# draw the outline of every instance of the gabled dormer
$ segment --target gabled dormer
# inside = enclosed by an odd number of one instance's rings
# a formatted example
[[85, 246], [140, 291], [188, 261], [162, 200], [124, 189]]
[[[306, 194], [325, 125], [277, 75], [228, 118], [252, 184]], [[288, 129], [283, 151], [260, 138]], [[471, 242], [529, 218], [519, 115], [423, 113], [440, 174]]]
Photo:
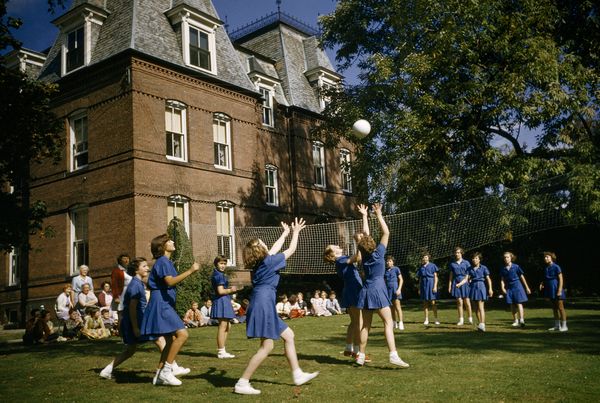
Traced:
[[311, 86], [314, 88], [318, 96], [320, 106], [323, 110], [330, 102], [327, 93], [330, 90], [339, 86], [343, 77], [340, 75], [326, 68], [318, 66], [309, 70], [304, 73]]
[[255, 56], [251, 56], [247, 59], [248, 65], [248, 76], [254, 85], [257, 92], [261, 93], [263, 97], [262, 104], [262, 112], [261, 121], [264, 126], [273, 127], [274, 125], [274, 112], [275, 114], [274, 102], [275, 94], [277, 87], [281, 85], [281, 80], [263, 69], [261, 65], [258, 61]]
[[103, 3], [99, 1], [84, 1], [53, 21], [52, 21], [59, 29], [59, 34], [62, 38], [61, 55], [61, 76], [64, 76], [90, 64], [92, 53], [99, 36], [101, 27], [110, 13], [104, 8], [99, 6]]
[[223, 25], [222, 21], [187, 4], [183, 3], [179, 3], [165, 13], [178, 36], [182, 47], [183, 60], [185, 65], [202, 71], [216, 75], [217, 73], [217, 58], [216, 35], [217, 28]]

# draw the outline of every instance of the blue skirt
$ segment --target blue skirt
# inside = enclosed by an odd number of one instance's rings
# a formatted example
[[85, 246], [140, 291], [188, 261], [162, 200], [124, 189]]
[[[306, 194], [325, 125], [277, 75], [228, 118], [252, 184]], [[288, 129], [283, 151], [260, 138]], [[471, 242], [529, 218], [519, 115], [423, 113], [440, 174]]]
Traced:
[[506, 288], [507, 293], [506, 294], [506, 300], [507, 304], [518, 304], [529, 301], [524, 289], [520, 281], [512, 283]]
[[342, 294], [341, 307], [346, 308], [352, 307], [356, 307], [358, 303], [358, 296], [361, 289], [357, 287], [352, 285], [344, 285]]
[[362, 309], [367, 309], [371, 310], [376, 309], [380, 309], [384, 307], [389, 307], [391, 303], [385, 285], [382, 280], [381, 284], [372, 284], [364, 285], [360, 291], [358, 295], [357, 308]]
[[186, 328], [183, 322], [178, 315], [173, 306], [169, 303], [172, 299], [168, 294], [167, 290], [152, 290], [150, 300], [146, 308], [140, 327], [140, 331], [142, 335], [147, 336], [152, 335], [157, 336], [174, 333], [178, 330]]
[[457, 288], [456, 285], [459, 282], [463, 280], [461, 279], [454, 279], [451, 286], [451, 295], [455, 298], [469, 298], [470, 292], [470, 288], [468, 283], [463, 284], [462, 286]]
[[282, 332], [286, 330], [288, 326], [278, 315], [276, 309], [276, 292], [275, 288], [262, 286], [254, 289], [251, 296], [246, 316], [246, 333], [248, 338], [266, 338], [275, 340], [279, 339]]
[[488, 295], [484, 282], [476, 281], [478, 282], [472, 282], [470, 285], [470, 289], [469, 298], [474, 301], [487, 301], [488, 299]]
[[425, 301], [438, 300], [438, 293], [433, 291], [434, 282], [434, 278], [422, 278], [420, 286], [420, 299]]
[[211, 319], [231, 319], [235, 318], [235, 314], [231, 302], [231, 297], [228, 295], [224, 295], [217, 298], [213, 299], [213, 303], [211, 311], [211, 316], [210, 314]]
[[391, 287], [387, 287], [387, 291], [388, 297], [390, 300], [391, 301], [398, 300], [402, 300], [402, 294], [398, 295], [396, 293], [397, 288]]
[[544, 297], [548, 298], [552, 300], [558, 300], [556, 299], [564, 300], [566, 299], [564, 289], [564, 287], [559, 298], [557, 295], [558, 287], [558, 280], [554, 279], [555, 280], [546, 280], [544, 286]]

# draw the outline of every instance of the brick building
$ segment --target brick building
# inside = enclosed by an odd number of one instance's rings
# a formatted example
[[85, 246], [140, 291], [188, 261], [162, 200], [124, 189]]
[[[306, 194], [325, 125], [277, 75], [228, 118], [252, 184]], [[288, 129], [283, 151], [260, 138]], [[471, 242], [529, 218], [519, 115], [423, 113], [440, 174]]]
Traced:
[[[342, 80], [323, 51], [317, 47], [316, 31], [279, 12], [229, 35], [210, 0], [75, 0], [69, 10], [53, 22], [61, 30], [40, 69], [39, 54], [31, 51], [28, 59], [36, 61], [40, 79], [57, 83], [61, 91], [53, 101], [54, 112], [64, 121], [66, 147], [61, 163], [32, 166], [32, 200], [41, 199], [47, 203], [49, 215], [44, 224], [53, 228], [53, 236], [32, 237], [29, 272], [29, 306], [52, 306], [64, 283], [77, 273], [77, 266], [88, 263], [96, 290], [108, 276], [120, 252], [149, 257], [149, 241], [164, 230], [174, 215], [184, 220], [196, 255], [208, 261], [218, 253], [226, 253], [232, 266], [241, 267], [241, 248], [237, 246], [234, 227], [274, 225], [297, 215], [312, 223], [341, 219], [352, 215], [353, 198], [350, 173], [344, 162], [352, 161], [352, 147], [348, 143], [329, 148], [311, 134], [326, 103], [319, 91]], [[0, 307], [6, 320], [15, 321], [20, 299], [16, 263], [18, 252], [3, 258], [0, 282]], [[249, 280], [246, 272], [239, 271], [235, 281], [242, 282]], [[19, 51], [20, 67], [26, 67], [27, 55]]]

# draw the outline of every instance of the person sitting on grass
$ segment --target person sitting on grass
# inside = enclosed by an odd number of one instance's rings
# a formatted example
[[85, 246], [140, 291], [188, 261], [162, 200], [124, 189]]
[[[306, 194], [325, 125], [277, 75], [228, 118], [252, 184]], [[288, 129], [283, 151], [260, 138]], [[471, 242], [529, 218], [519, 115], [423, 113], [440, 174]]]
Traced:
[[107, 307], [105, 307], [100, 309], [102, 320], [105, 327], [110, 333], [111, 337], [117, 335], [117, 323], [111, 315], [111, 310]]
[[88, 309], [88, 316], [86, 316], [86, 320], [83, 328], [81, 332], [81, 335], [89, 339], [101, 339], [110, 337], [110, 331], [104, 327], [104, 324], [100, 315], [100, 311], [98, 307], [92, 307]]
[[292, 294], [289, 298], [289, 303], [290, 313], [289, 315], [290, 319], [305, 317], [305, 311], [301, 309], [298, 303], [298, 298], [296, 294]]
[[62, 336], [68, 340], [73, 339], [79, 339], [80, 335], [82, 329], [84, 324], [80, 314], [78, 310], [72, 307], [69, 311], [69, 318], [65, 322], [63, 328], [63, 332]]
[[49, 343], [57, 341], [59, 334], [53, 331], [53, 327], [49, 325], [49, 318], [49, 312], [45, 310], [41, 310], [31, 330], [30, 336], [32, 343], [24, 343], [27, 344], [42, 344]]
[[194, 328], [198, 327], [203, 326], [202, 321], [202, 314], [199, 308], [198, 302], [192, 301], [191, 307], [184, 316], [183, 321], [187, 328]]
[[326, 309], [333, 315], [338, 315], [342, 314], [341, 308], [337, 299], [336, 298], [336, 293], [332, 291], [329, 295], [329, 297], [326, 301]]
[[279, 297], [279, 301], [276, 305], [276, 309], [278, 314], [280, 318], [284, 319], [288, 319], [289, 318], [290, 310], [290, 306], [287, 295], [283, 294]]
[[40, 316], [40, 309], [35, 308], [30, 311], [30, 319], [28, 319], [25, 325], [25, 333], [23, 336], [23, 343], [26, 345], [30, 345], [34, 343], [34, 335], [33, 333], [35, 324]]
[[97, 297], [93, 293], [89, 284], [86, 283], [82, 285], [81, 294], [80, 292], [78, 296], [78, 308], [83, 315], [88, 309], [93, 307], [97, 308], [98, 301]]

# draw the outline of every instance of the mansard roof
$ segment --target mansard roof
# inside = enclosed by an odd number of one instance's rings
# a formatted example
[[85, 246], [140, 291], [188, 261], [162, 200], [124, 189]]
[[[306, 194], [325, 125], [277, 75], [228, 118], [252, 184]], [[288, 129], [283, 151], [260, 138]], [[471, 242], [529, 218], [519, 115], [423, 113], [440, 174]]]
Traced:
[[[92, 47], [89, 65], [98, 63], [124, 51], [132, 49], [161, 60], [188, 68], [184, 63], [180, 39], [165, 13], [177, 7], [185, 7], [205, 15], [218, 22], [220, 20], [211, 0], [150, 0], [146, 1], [132, 0], [75, 0], [69, 10], [55, 21], [60, 21], [73, 13], [75, 18], [83, 7], [94, 7], [104, 10], [107, 16], [99, 30], [99, 35]], [[255, 91], [222, 23], [216, 28], [217, 78], [223, 81], [250, 91]], [[44, 80], [55, 81], [60, 78], [61, 50], [65, 40], [65, 35], [59, 35], [51, 49], [40, 76]], [[194, 69], [194, 74], [203, 74]]]

